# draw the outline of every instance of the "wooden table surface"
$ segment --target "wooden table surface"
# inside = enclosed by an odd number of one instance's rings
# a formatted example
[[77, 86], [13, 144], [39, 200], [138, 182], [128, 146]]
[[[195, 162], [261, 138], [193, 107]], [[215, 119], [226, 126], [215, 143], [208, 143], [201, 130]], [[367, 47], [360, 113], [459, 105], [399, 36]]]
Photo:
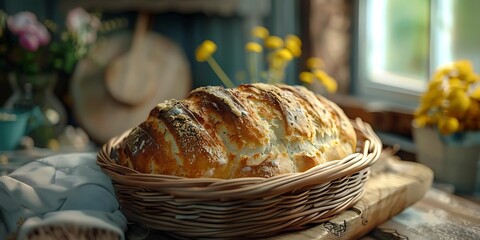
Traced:
[[[361, 200], [355, 206], [327, 222], [314, 225], [299, 231], [282, 233], [267, 239], [272, 240], [282, 240], [293, 239], [297, 240], [326, 239], [360, 239], [364, 240], [395, 239], [480, 239], [480, 205], [473, 202], [446, 192], [430, 187], [433, 175], [429, 169], [419, 164], [400, 160], [393, 157], [386, 157], [372, 168], [372, 176], [367, 184], [365, 193]], [[136, 225], [131, 225], [126, 235], [127, 239], [173, 239], [164, 233], [146, 230]]]
[[377, 227], [361, 240], [378, 239], [442, 239], [448, 240], [453, 239], [480, 239], [480, 205], [475, 202], [454, 195], [444, 191], [432, 188], [427, 193], [421, 200], [390, 219], [386, 222]]

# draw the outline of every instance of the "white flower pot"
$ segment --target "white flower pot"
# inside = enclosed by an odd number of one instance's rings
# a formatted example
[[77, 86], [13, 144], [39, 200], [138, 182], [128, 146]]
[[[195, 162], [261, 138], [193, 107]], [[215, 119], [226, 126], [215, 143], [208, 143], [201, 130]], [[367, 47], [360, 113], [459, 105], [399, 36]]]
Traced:
[[435, 128], [418, 128], [413, 126], [413, 135], [417, 150], [417, 161], [433, 170], [435, 181], [442, 183], [448, 183], [454, 185], [456, 193], [480, 195], [480, 131], [476, 132], [461, 133], [448, 136], [443, 136]]

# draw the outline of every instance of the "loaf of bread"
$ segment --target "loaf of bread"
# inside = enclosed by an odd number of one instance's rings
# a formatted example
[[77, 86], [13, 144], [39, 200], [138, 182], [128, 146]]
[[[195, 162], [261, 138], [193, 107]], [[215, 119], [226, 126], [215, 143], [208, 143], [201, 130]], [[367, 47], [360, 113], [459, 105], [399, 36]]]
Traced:
[[166, 101], [155, 106], [145, 121], [131, 131], [121, 142], [115, 152], [115, 157], [119, 164], [135, 169], [140, 172], [180, 176], [193, 178], [202, 177], [220, 178], [259, 177], [270, 177], [281, 174], [302, 172], [327, 161], [341, 159], [354, 152], [356, 147], [356, 134], [349, 120], [344, 113], [337, 105], [323, 97], [316, 95], [302, 86], [274, 85], [257, 83], [244, 85], [231, 89], [220, 87], [203, 87], [193, 90], [186, 99]]

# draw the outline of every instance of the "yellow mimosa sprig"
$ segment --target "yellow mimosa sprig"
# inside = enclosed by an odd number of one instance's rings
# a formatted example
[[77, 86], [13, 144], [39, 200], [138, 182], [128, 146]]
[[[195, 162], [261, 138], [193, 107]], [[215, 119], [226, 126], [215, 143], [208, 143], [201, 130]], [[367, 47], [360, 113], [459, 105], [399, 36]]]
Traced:
[[285, 39], [285, 48], [289, 50], [295, 58], [301, 56], [302, 52], [301, 50], [302, 44], [302, 42], [298, 36], [289, 34], [291, 35], [287, 35]]
[[269, 57], [268, 62], [269, 60], [268, 77], [268, 83], [279, 83], [284, 82], [284, 80], [285, 70], [289, 62], [292, 61], [293, 57], [292, 53], [290, 51], [285, 48], [280, 48], [272, 53]]
[[261, 81], [261, 72], [259, 68], [261, 66], [261, 61], [259, 61], [263, 59], [263, 52], [264, 48], [262, 45], [270, 35], [270, 33], [268, 29], [262, 26], [257, 26], [251, 29], [251, 36], [253, 37], [252, 41], [248, 42], [245, 47], [245, 49], [248, 53], [247, 61], [247, 65], [249, 69], [251, 80], [253, 83]]
[[258, 68], [260, 57], [261, 52], [262, 54], [263, 48], [259, 43], [253, 42], [248, 42], [245, 46], [245, 50], [248, 52], [247, 61], [249, 71], [251, 79], [251, 83], [252, 81], [254, 83], [259, 81], [259, 72], [257, 66]]
[[295, 58], [301, 56], [301, 50], [302, 42], [297, 36], [293, 35], [288, 35], [283, 39], [277, 36], [270, 36], [266, 37], [264, 43], [266, 48], [270, 50], [267, 56], [268, 67], [267, 74], [267, 83], [279, 83], [284, 82], [285, 70], [289, 63]]
[[209, 40], [205, 40], [196, 50], [196, 60], [200, 62], [205, 62], [206, 60], [208, 64], [209, 64], [216, 74], [226, 87], [231, 88], [235, 87], [234, 83], [233, 83], [221, 68], [214, 58], [213, 57], [213, 53], [215, 53], [217, 49], [216, 45], [213, 41]]
[[480, 130], [480, 77], [474, 71], [470, 61], [466, 60], [461, 60], [441, 67], [435, 72], [430, 81], [427, 89], [420, 98], [420, 104], [414, 114], [414, 124], [419, 127], [432, 126], [436, 126], [442, 134], [446, 135], [462, 131], [476, 130]]
[[264, 27], [260, 26], [255, 26], [257, 27], [252, 28], [251, 33], [253, 37], [258, 39], [265, 40], [270, 34], [268, 30]]
[[313, 57], [308, 59], [306, 63], [307, 67], [310, 71], [301, 72], [299, 76], [301, 81], [307, 84], [312, 84], [316, 80], [320, 82], [325, 88], [328, 92], [333, 93], [337, 91], [338, 87], [336, 80], [331, 77], [324, 69], [323, 71], [324, 65], [322, 59]]
[[284, 43], [283, 44], [283, 39], [277, 36], [267, 36], [264, 41], [265, 48], [268, 50], [266, 57], [266, 60], [268, 64], [268, 68], [266, 74], [266, 81], [269, 83], [279, 82], [281, 80], [279, 80], [281, 73], [280, 73], [283, 63], [282, 59], [279, 58], [279, 55], [276, 55], [275, 52], [282, 48]]
[[[301, 39], [294, 35], [288, 35], [283, 39], [277, 36], [272, 36], [269, 31], [264, 27], [258, 26], [251, 29], [251, 35], [253, 39], [245, 44], [245, 49], [247, 53], [247, 69], [250, 76], [250, 82], [254, 83], [256, 82], [279, 83], [284, 82], [285, 74], [285, 69], [292, 60], [300, 56], [302, 52], [301, 48], [302, 44]], [[213, 57], [217, 47], [214, 42], [206, 39], [196, 50], [196, 60], [200, 62], [208, 62], [210, 66], [226, 87], [234, 87], [234, 84], [220, 67]], [[263, 66], [261, 61], [265, 57], [267, 69], [260, 69], [259, 66]]]

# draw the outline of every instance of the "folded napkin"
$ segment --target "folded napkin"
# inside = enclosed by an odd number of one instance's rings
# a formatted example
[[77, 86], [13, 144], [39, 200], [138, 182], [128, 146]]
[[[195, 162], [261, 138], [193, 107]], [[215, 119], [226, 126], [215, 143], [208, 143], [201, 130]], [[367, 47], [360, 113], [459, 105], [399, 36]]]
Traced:
[[[119, 207], [110, 178], [104, 174], [96, 163], [96, 153], [77, 153], [71, 154], [59, 155], [41, 159], [31, 162], [19, 168], [7, 176], [0, 177], [0, 239], [4, 239], [9, 234], [16, 232], [19, 239], [31, 239], [48, 235], [60, 236], [52, 239], [80, 239], [105, 238], [112, 235], [114, 239], [124, 239], [127, 221], [123, 214], [119, 211]], [[70, 236], [60, 234], [70, 234]]]

